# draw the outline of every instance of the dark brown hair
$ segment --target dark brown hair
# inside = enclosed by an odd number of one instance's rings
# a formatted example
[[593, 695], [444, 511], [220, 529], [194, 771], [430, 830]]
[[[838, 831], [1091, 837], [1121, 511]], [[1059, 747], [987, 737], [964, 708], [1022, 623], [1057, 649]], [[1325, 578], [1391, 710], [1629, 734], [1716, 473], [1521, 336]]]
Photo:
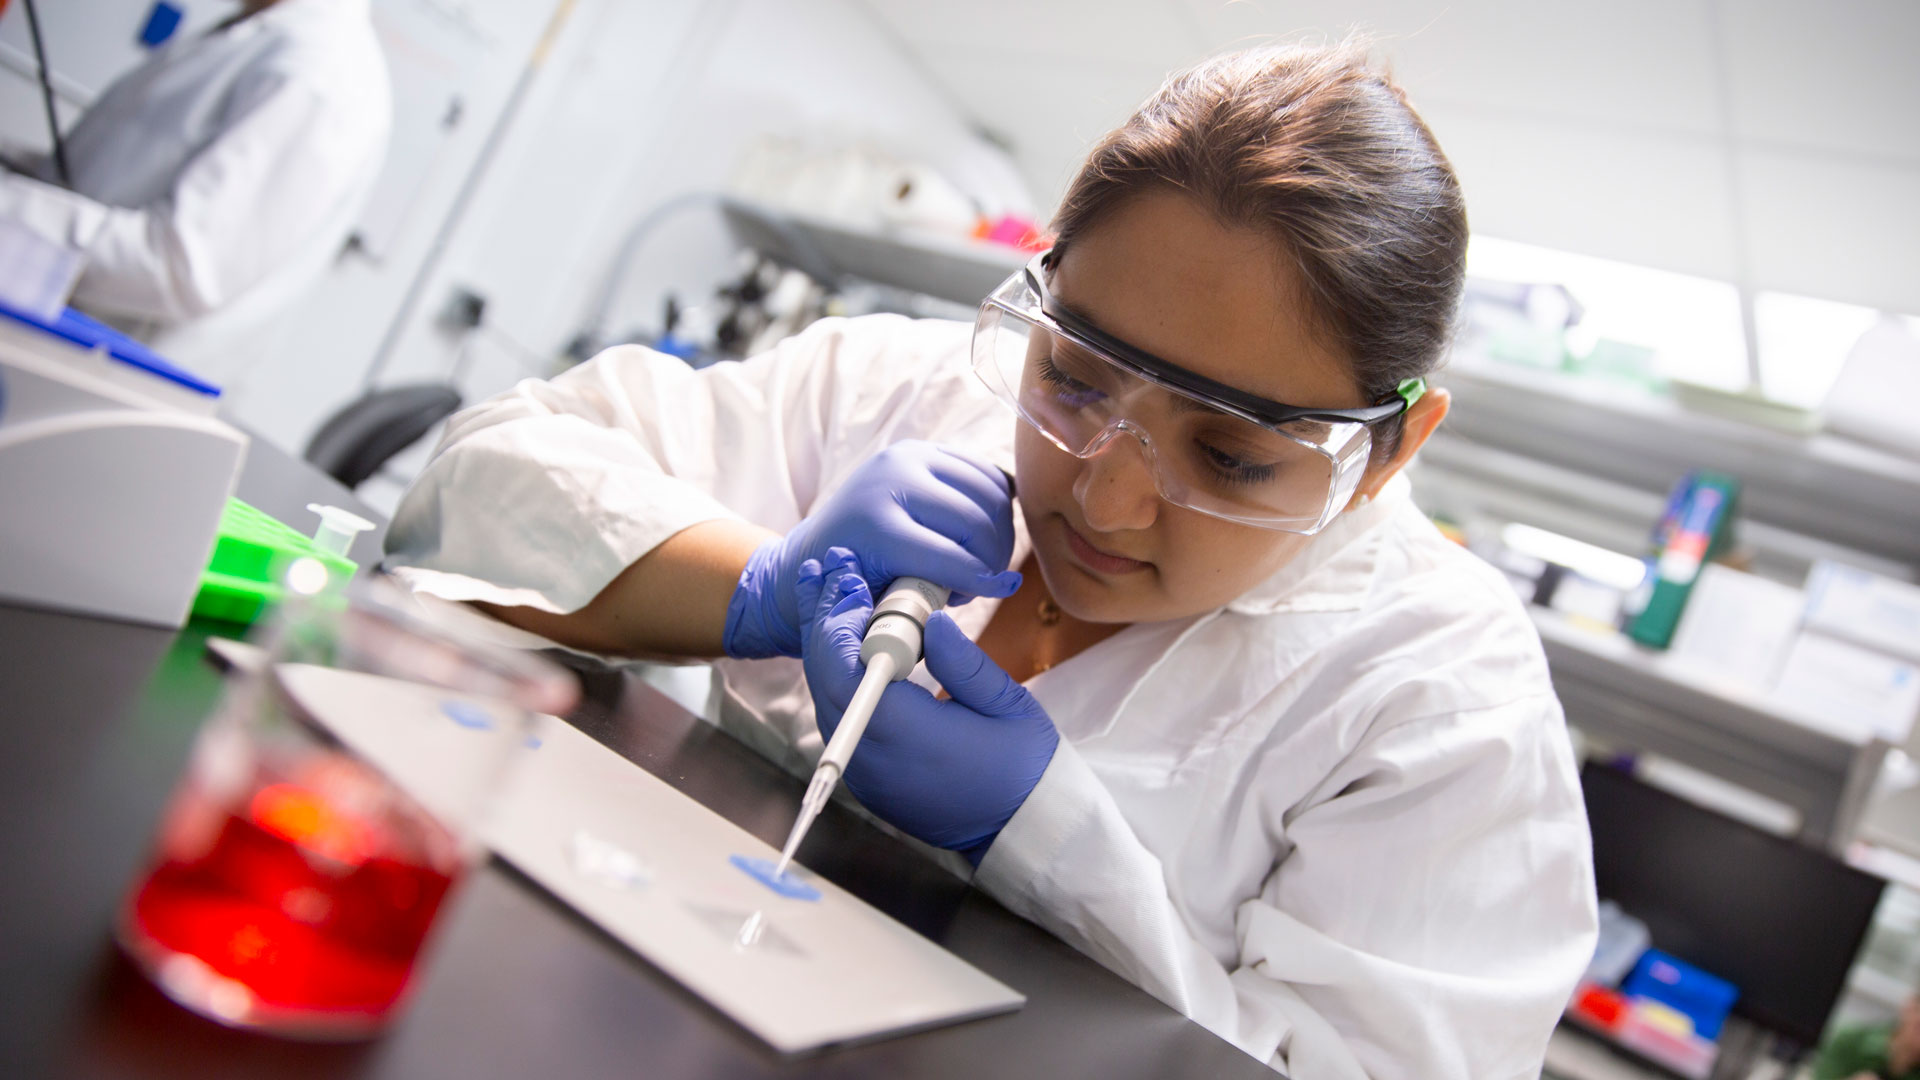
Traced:
[[[1445, 353], [1462, 289], [1468, 232], [1464, 201], [1450, 164], [1398, 85], [1367, 64], [1364, 44], [1349, 42], [1336, 46], [1274, 46], [1223, 54], [1173, 76], [1124, 124], [1101, 141], [1070, 184], [1053, 223], [1059, 244], [1068, 244], [1129, 198], [1148, 190], [1179, 190], [1197, 199], [1228, 225], [1255, 228], [1278, 240], [1296, 264], [1323, 337], [1347, 354], [1357, 383], [1370, 403], [1389, 400], [1402, 380], [1430, 373]], [[1396, 449], [1401, 426], [1397, 421], [1376, 425], [1374, 435], [1382, 461]]]

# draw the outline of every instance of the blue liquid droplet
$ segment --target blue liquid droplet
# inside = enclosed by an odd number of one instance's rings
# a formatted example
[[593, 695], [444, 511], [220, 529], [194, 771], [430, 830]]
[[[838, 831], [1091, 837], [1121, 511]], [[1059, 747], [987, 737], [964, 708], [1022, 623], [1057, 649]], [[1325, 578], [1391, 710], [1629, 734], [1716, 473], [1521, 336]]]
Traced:
[[735, 854], [728, 859], [734, 866], [781, 896], [813, 902], [820, 900], [822, 894], [814, 887], [797, 878], [791, 870], [777, 878], [773, 874], [776, 865], [774, 861]]

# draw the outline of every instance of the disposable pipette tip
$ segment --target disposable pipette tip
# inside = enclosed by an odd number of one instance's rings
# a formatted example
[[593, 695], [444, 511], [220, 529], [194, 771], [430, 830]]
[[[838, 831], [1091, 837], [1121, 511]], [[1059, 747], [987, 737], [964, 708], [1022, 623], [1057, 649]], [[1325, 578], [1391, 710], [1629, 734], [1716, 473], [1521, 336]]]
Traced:
[[780, 861], [774, 864], [774, 878], [776, 882], [787, 875], [787, 865], [793, 862], [793, 849], [800, 846], [796, 843], [800, 836], [789, 836], [786, 846], [780, 848]]
[[784, 877], [800, 842], [804, 835], [805, 817], [803, 809], [801, 820], [797, 820], [775, 866], [772, 876], [777, 880]]
[[804, 795], [799, 814], [773, 871], [774, 880], [778, 880], [784, 875], [811, 824], [823, 809], [839, 779], [847, 761], [871, 717], [882, 693], [894, 675], [896, 660], [892, 654], [882, 651], [865, 659], [866, 671], [842, 716], [840, 725], [826, 747]]
[[823, 763], [815, 772], [802, 799], [800, 810], [773, 874], [776, 879], [781, 877], [792, 860], [811, 825], [823, 809], [839, 779], [840, 769], [832, 763]]

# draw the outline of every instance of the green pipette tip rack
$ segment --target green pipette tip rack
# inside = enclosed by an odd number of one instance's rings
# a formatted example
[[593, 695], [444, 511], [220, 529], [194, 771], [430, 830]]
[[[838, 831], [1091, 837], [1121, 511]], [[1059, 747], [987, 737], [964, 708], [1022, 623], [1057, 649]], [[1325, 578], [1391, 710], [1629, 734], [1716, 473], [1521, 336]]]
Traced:
[[326, 569], [330, 591], [347, 582], [357, 570], [357, 564], [341, 556], [320, 551], [309, 537], [237, 498], [230, 498], [222, 515], [217, 540], [191, 611], [197, 617], [250, 625], [282, 599], [287, 591], [283, 582], [292, 564], [300, 559], [313, 559]]

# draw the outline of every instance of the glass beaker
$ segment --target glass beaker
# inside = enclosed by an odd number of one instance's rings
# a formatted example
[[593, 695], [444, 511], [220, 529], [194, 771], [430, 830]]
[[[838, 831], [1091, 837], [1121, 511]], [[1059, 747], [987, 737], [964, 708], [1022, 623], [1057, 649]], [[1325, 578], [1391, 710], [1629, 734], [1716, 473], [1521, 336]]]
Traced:
[[493, 646], [439, 614], [430, 622], [403, 591], [385, 582], [361, 582], [342, 611], [309, 603], [289, 610], [272, 630], [264, 662], [237, 676], [204, 728], [160, 825], [153, 856], [123, 903], [116, 936], [127, 953], [176, 1002], [224, 1024], [307, 1038], [342, 1039], [374, 1035], [398, 1014], [424, 942], [453, 889], [482, 853], [478, 824], [537, 712], [566, 712], [578, 696], [572, 675], [535, 655]]

